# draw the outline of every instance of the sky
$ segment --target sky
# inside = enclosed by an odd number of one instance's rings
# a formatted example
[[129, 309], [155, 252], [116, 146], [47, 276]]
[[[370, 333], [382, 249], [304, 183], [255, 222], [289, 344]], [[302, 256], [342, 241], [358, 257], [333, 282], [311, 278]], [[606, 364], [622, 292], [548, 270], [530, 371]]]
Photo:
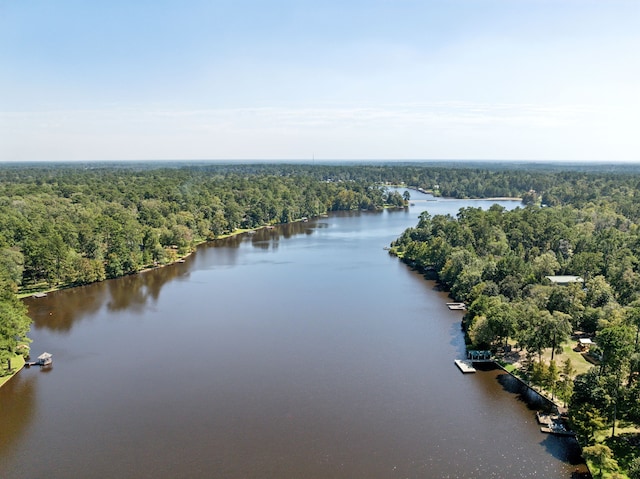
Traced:
[[0, 0], [0, 161], [54, 160], [59, 161], [179, 159], [254, 160], [374, 160], [471, 159], [547, 161], [640, 161], [640, 0], [114, 0], [99, 2], [80, 0]]

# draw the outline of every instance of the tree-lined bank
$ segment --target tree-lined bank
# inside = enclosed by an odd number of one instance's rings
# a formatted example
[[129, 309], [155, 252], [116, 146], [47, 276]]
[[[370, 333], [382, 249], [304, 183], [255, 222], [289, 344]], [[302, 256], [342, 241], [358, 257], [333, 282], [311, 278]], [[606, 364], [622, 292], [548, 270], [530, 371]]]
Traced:
[[[640, 436], [636, 433], [615, 437], [615, 427], [640, 428], [640, 256], [640, 221], [635, 210], [627, 206], [638, 190], [624, 194], [626, 187], [640, 178], [620, 179], [620, 185], [607, 189], [594, 187], [593, 200], [551, 207], [534, 204], [508, 212], [497, 205], [485, 211], [478, 208], [464, 208], [455, 216], [432, 216], [425, 211], [416, 227], [408, 229], [392, 245], [392, 251], [419, 268], [433, 271], [456, 300], [465, 301], [469, 306], [463, 324], [471, 348], [500, 351], [514, 347], [526, 352], [522, 371], [531, 382], [570, 403], [570, 418], [587, 455], [598, 462], [601, 455], [591, 455], [603, 429], [611, 428], [610, 439], [596, 446], [600, 452], [609, 448], [617, 452], [616, 461], [610, 457], [603, 464], [604, 469], [633, 471], [638, 466], [637, 450], [625, 445], [638, 442]], [[572, 380], [572, 365], [562, 353], [564, 346], [577, 347], [568, 340], [577, 331], [596, 342], [589, 352], [589, 358], [598, 365]], [[548, 276], [569, 276], [568, 284], [553, 284]], [[549, 359], [542, 361], [542, 354], [549, 352]]]

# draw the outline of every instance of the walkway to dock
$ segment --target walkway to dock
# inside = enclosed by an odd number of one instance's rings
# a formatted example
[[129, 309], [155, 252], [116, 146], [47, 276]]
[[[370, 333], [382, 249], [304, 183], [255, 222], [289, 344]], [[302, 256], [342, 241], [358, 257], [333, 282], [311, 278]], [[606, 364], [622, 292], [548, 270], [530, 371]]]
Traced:
[[51, 354], [47, 352], [42, 353], [37, 359], [37, 361], [31, 361], [25, 362], [25, 366], [27, 367], [36, 366], [48, 366], [52, 364], [52, 354]]

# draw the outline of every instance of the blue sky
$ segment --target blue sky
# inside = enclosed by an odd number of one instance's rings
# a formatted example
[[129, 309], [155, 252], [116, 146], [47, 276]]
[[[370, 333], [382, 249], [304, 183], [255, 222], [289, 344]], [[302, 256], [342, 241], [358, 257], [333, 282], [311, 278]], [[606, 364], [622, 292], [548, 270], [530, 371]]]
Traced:
[[0, 160], [255, 159], [283, 160], [470, 159], [589, 161], [640, 161], [640, 0], [264, 0], [153, 0], [95, 2], [63, 0], [0, 0]]

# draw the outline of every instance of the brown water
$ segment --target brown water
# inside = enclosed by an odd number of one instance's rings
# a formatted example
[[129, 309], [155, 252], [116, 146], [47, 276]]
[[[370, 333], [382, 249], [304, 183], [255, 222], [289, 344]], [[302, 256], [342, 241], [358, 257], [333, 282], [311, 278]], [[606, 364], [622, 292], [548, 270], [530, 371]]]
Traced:
[[[509, 378], [496, 370], [462, 376], [452, 361], [464, 353], [459, 313], [446, 309], [446, 294], [382, 250], [407, 227], [415, 225], [420, 211], [453, 212], [470, 202], [453, 201], [421, 202], [425, 197], [413, 192], [417, 204], [408, 211], [343, 214], [224, 240], [202, 247], [187, 262], [125, 278], [60, 292], [28, 302], [34, 324], [32, 350], [35, 356], [46, 350], [55, 356], [51, 370], [25, 369], [0, 390], [0, 478], [15, 478], [453, 478], [570, 477], [575, 446], [572, 440], [540, 434], [534, 414]], [[492, 203], [471, 203], [484, 208]]]

